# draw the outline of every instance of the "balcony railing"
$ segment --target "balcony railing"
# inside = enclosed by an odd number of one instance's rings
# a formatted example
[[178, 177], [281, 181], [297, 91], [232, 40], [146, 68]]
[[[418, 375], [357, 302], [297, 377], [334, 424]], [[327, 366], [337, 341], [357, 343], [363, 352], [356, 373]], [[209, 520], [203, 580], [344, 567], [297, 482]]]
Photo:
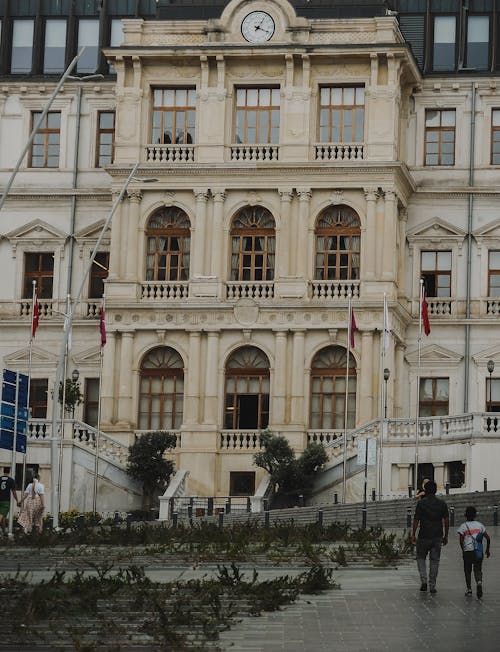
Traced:
[[[56, 308], [56, 301], [51, 299], [38, 299], [39, 307], [39, 318], [41, 319], [53, 316], [53, 312]], [[19, 302], [19, 312], [20, 316], [25, 317], [31, 317], [32, 301], [31, 299], [24, 299]]]
[[260, 430], [240, 430], [236, 431], [230, 430], [222, 431], [220, 437], [220, 450], [242, 451], [244, 452], [251, 451], [257, 451], [261, 449]]
[[500, 297], [489, 297], [484, 300], [485, 308], [483, 307], [482, 315], [483, 314], [490, 316], [500, 316]]
[[[324, 445], [333, 445], [336, 443], [343, 441], [344, 434], [344, 430], [340, 429], [336, 430], [307, 430], [307, 440], [308, 444], [312, 443], [316, 443]], [[352, 432], [349, 429], [348, 433]]]
[[311, 298], [317, 300], [344, 300], [348, 299], [349, 295], [353, 298], [359, 298], [360, 286], [360, 281], [325, 281], [315, 280], [310, 282], [311, 294]]
[[315, 160], [328, 161], [355, 161], [364, 159], [364, 143], [320, 143], [315, 145]]
[[263, 144], [232, 144], [230, 149], [231, 155], [231, 161], [246, 162], [246, 161], [257, 162], [277, 161], [279, 157], [279, 145]]
[[178, 301], [187, 299], [189, 295], [189, 284], [187, 281], [183, 282], [164, 282], [148, 281], [141, 284], [141, 300], [145, 302]]
[[242, 298], [261, 299], [270, 299], [274, 298], [274, 281], [266, 282], [252, 281], [246, 282], [243, 281], [239, 282], [226, 282], [226, 298], [229, 300], [237, 300]]
[[195, 146], [184, 144], [180, 145], [172, 144], [155, 145], [151, 144], [146, 146], [146, 162], [151, 163], [190, 163], [195, 161]]

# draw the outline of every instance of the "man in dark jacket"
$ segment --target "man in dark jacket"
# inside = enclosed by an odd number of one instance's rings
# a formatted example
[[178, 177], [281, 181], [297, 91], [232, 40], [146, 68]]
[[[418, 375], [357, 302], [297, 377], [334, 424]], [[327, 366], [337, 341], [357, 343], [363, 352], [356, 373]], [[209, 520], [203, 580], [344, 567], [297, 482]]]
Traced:
[[[414, 544], [416, 543], [416, 558], [421, 581], [420, 591], [426, 592], [429, 583], [430, 594], [436, 594], [436, 581], [438, 573], [441, 549], [441, 545], [446, 545], [448, 541], [449, 523], [449, 514], [447, 505], [443, 500], [436, 498], [437, 484], [433, 481], [428, 481], [425, 486], [425, 496], [417, 503], [413, 523], [412, 539]], [[429, 579], [427, 583], [426, 557], [429, 552]], [[415, 534], [419, 530], [417, 539]]]

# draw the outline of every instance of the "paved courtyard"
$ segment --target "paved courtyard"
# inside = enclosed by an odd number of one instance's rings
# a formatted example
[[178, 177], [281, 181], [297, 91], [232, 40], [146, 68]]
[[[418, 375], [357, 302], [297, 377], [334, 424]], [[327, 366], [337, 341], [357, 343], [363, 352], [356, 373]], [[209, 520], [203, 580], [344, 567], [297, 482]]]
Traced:
[[450, 529], [450, 543], [443, 549], [436, 595], [420, 593], [416, 563], [402, 565], [398, 570], [342, 570], [334, 574], [342, 590], [334, 590], [318, 596], [303, 596], [293, 605], [278, 612], [264, 614], [258, 618], [247, 618], [222, 635], [222, 649], [234, 652], [320, 652], [350, 651], [389, 652], [432, 650], [438, 652], [498, 652], [500, 646], [500, 527], [488, 527], [492, 540], [492, 557], [484, 562], [484, 597], [480, 600], [464, 596], [465, 586], [455, 527]]

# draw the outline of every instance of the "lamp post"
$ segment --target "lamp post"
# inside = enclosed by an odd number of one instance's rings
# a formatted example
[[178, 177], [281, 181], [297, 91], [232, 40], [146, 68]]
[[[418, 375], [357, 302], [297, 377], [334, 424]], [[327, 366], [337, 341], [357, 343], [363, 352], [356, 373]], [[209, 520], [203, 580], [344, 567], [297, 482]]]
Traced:
[[[80, 374], [79, 373], [78, 369], [74, 369], [72, 372], [71, 378], [73, 385], [76, 385], [78, 382]], [[72, 408], [72, 419], [74, 419], [75, 409], [75, 403], [73, 403]]]
[[384, 393], [384, 419], [387, 419], [387, 387], [388, 381], [390, 377], [390, 371], [388, 368], [384, 368], [383, 372], [384, 384], [385, 388]]
[[492, 398], [492, 374], [494, 370], [495, 366], [495, 362], [493, 360], [489, 360], [487, 364], [487, 368], [489, 375], [489, 385], [488, 412], [492, 412], [492, 404], [491, 406]]

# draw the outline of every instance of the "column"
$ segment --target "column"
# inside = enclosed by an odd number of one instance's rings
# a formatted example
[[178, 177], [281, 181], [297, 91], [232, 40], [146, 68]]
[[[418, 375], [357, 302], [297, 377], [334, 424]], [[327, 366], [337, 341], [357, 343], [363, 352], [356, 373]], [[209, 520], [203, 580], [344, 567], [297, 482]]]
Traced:
[[226, 195], [223, 189], [215, 189], [212, 191], [214, 204], [213, 215], [212, 240], [212, 250], [210, 274], [215, 275], [219, 281], [222, 281], [223, 269], [223, 264], [225, 257], [223, 254], [224, 249], [223, 236], [223, 219], [224, 203]]
[[216, 426], [218, 422], [218, 400], [219, 378], [218, 373], [219, 341], [220, 335], [219, 331], [209, 331], [207, 334], [207, 345], [205, 369], [205, 385], [204, 408], [203, 423]]
[[184, 421], [187, 424], [195, 424], [199, 423], [199, 410], [200, 400], [199, 377], [200, 365], [201, 333], [198, 331], [193, 331], [189, 333], [189, 355], [187, 371], [187, 377], [186, 381]]
[[121, 333], [121, 351], [119, 371], [118, 412], [118, 421], [122, 423], [131, 424], [132, 420], [132, 363], [134, 335], [134, 331], [126, 331]]
[[399, 212], [399, 245], [398, 260], [397, 283], [400, 290], [400, 294], [404, 294], [406, 264], [406, 233], [407, 229], [408, 213], [406, 208], [401, 208]]
[[129, 209], [127, 235], [127, 247], [122, 250], [127, 253], [124, 257], [125, 261], [125, 279], [131, 281], [137, 281], [138, 276], [137, 271], [137, 258], [138, 248], [137, 237], [140, 218], [140, 205], [142, 198], [142, 193], [137, 190], [128, 191]]
[[[404, 406], [404, 398], [403, 393], [406, 386], [404, 379], [404, 345], [400, 343], [397, 343], [395, 349], [394, 391], [394, 412], [393, 416], [396, 418], [401, 418], [405, 415]], [[409, 410], [405, 412], [409, 415]]]
[[[116, 280], [120, 278], [120, 265], [122, 246], [121, 242], [122, 238], [122, 224], [125, 217], [126, 205], [122, 201], [117, 209], [112, 222], [110, 249], [110, 266], [109, 270], [108, 281]], [[114, 192], [112, 198], [113, 204], [116, 200], [119, 193]]]
[[361, 247], [365, 254], [361, 257], [362, 265], [361, 280], [374, 280], [375, 276], [376, 240], [376, 216], [377, 192], [375, 188], [364, 188], [366, 204], [366, 238], [361, 243]]
[[272, 407], [271, 424], [278, 428], [285, 423], [286, 393], [287, 395], [287, 359], [287, 331], [279, 330], [275, 332], [275, 353], [274, 374], [272, 396], [273, 396]]
[[445, 467], [444, 463], [433, 463], [434, 471], [434, 481], [436, 482], [438, 491], [442, 491], [444, 489], [445, 479]]
[[123, 198], [121, 206], [121, 211], [119, 217], [121, 223], [120, 236], [119, 269], [119, 279], [124, 280], [127, 270], [127, 265], [126, 256], [124, 256], [124, 252], [128, 251], [129, 245], [129, 240], [130, 208], [130, 203]]
[[295, 244], [295, 271], [296, 275], [305, 279], [308, 259], [308, 252], [306, 244], [308, 242], [309, 220], [309, 206], [312, 193], [310, 189], [302, 188], [298, 188], [297, 193], [299, 197], [299, 212], [298, 217], [295, 243], [292, 243], [291, 249]]
[[280, 228], [276, 258], [277, 265], [276, 274], [277, 279], [291, 275], [290, 264], [290, 250], [291, 238], [293, 230], [293, 220], [291, 210], [291, 202], [293, 194], [292, 188], [278, 188], [281, 200], [280, 209]]
[[115, 385], [115, 367], [116, 361], [115, 357], [116, 353], [116, 336], [114, 331], [107, 331], [106, 336], [106, 344], [103, 348], [103, 360], [102, 385], [100, 389], [101, 399], [101, 424], [111, 424], [116, 422]]
[[396, 229], [398, 228], [397, 209], [397, 196], [393, 190], [385, 190], [384, 215], [383, 247], [382, 268], [382, 279], [391, 281], [395, 280], [396, 246]]
[[410, 464], [397, 464], [399, 471], [399, 485], [396, 489], [407, 491], [410, 484], [412, 484], [411, 474], [412, 468]]
[[[208, 188], [194, 188], [193, 192], [195, 196], [196, 208], [195, 224], [192, 230], [191, 267], [193, 277], [201, 276], [205, 274], [205, 253], [207, 233], [206, 225], [208, 192]], [[207, 251], [207, 259], [209, 260], [210, 251]]]
[[291, 422], [294, 424], [304, 426], [306, 419], [304, 413], [304, 377], [305, 361], [304, 357], [305, 347], [305, 330], [294, 330], [293, 335], [293, 347], [291, 376], [292, 380], [291, 395]]
[[359, 391], [359, 399], [358, 403], [359, 409], [357, 423], [362, 424], [367, 422], [374, 418], [373, 405], [373, 335], [372, 331], [361, 331], [361, 373], [358, 373]]

